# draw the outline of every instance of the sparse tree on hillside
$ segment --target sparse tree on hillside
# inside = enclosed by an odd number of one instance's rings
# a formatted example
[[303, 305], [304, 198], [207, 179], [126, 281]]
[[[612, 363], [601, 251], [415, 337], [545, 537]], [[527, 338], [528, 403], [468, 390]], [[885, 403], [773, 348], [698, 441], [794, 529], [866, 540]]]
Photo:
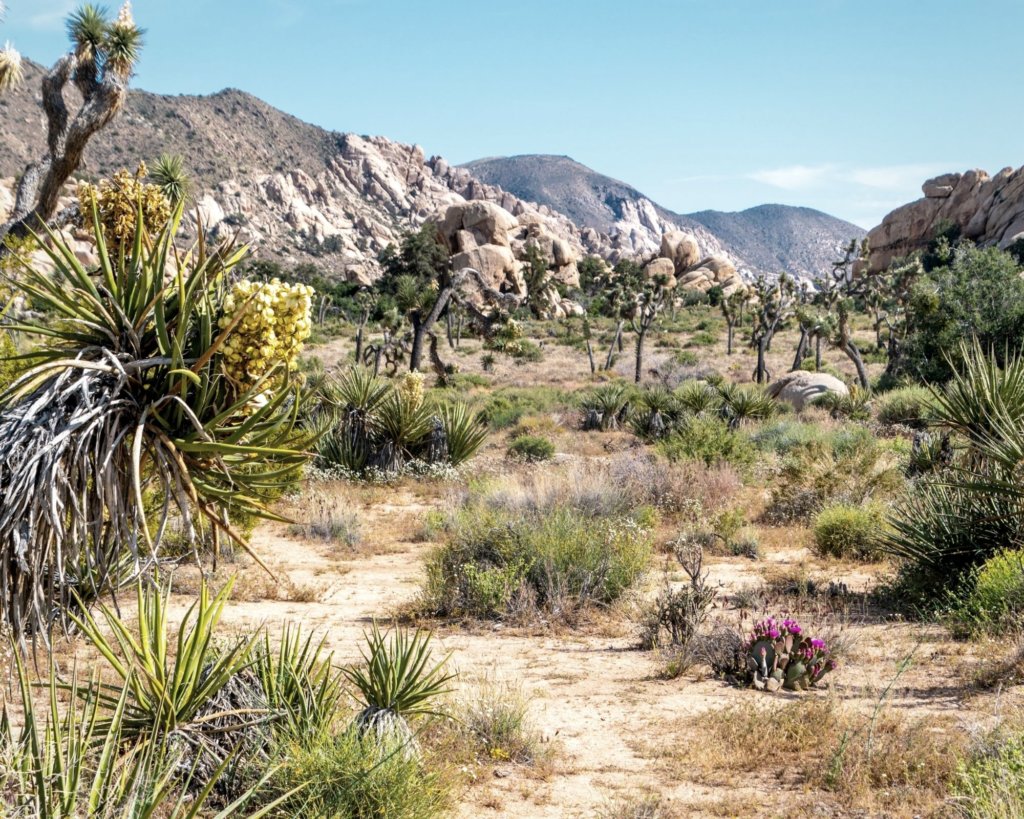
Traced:
[[522, 270], [526, 285], [527, 303], [532, 315], [536, 318], [543, 318], [546, 314], [551, 305], [551, 293], [555, 288], [555, 282], [550, 262], [537, 243], [530, 241], [525, 246], [524, 250], [526, 258]]
[[[71, 219], [74, 213], [55, 215], [61, 191], [65, 183], [78, 168], [89, 140], [114, 119], [125, 103], [128, 83], [142, 46], [142, 33], [132, 18], [130, 3], [125, 3], [117, 17], [110, 20], [102, 10], [90, 4], [83, 5], [68, 18], [68, 30], [73, 49], [58, 60], [42, 80], [43, 107], [47, 121], [47, 149], [44, 155], [27, 166], [17, 186], [14, 209], [8, 221], [0, 227], [0, 239], [25, 237], [43, 224], [61, 224]], [[16, 81], [20, 72], [20, 61], [15, 52], [6, 50], [0, 60], [0, 86]], [[84, 100], [73, 117], [68, 109], [63, 92], [72, 85]], [[12, 251], [6, 243], [1, 243], [0, 257]]]

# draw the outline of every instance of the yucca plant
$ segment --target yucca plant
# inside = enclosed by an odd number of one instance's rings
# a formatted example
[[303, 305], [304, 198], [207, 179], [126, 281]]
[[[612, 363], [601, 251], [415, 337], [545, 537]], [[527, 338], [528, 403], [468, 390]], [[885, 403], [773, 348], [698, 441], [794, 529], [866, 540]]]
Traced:
[[722, 405], [722, 397], [719, 391], [708, 382], [692, 380], [684, 383], [675, 391], [677, 401], [682, 408], [693, 414], [702, 414], [716, 412]]
[[778, 404], [759, 387], [743, 386], [735, 384], [723, 384], [719, 389], [725, 414], [736, 423], [740, 423], [751, 420], [765, 420], [770, 418], [778, 412]]
[[602, 431], [618, 430], [627, 418], [630, 404], [631, 392], [624, 384], [605, 384], [595, 389], [581, 400], [581, 405], [585, 413], [584, 428], [589, 429], [598, 429]]
[[258, 679], [273, 719], [271, 724], [275, 734], [283, 740], [314, 746], [318, 739], [327, 736], [335, 721], [343, 694], [344, 674], [332, 662], [332, 655], [325, 652], [325, 639], [314, 640], [311, 634], [303, 637], [298, 627], [285, 625], [275, 648], [266, 631], [253, 650], [252, 669]]
[[162, 154], [150, 171], [149, 176], [153, 183], [159, 187], [165, 197], [172, 206], [176, 206], [187, 198], [191, 187], [189, 179], [184, 169], [184, 160], [180, 155]]
[[449, 462], [454, 466], [458, 466], [472, 458], [479, 450], [485, 441], [488, 433], [487, 426], [478, 413], [471, 412], [465, 403], [447, 403], [439, 406], [436, 413], [442, 425], [446, 438]]
[[421, 630], [411, 631], [398, 627], [383, 635], [375, 621], [370, 632], [365, 635], [367, 646], [363, 653], [364, 665], [344, 669], [345, 675], [358, 691], [362, 709], [353, 723], [361, 736], [373, 736], [382, 744], [396, 743], [408, 753], [415, 753], [416, 745], [408, 720], [418, 716], [439, 715], [431, 706], [431, 702], [450, 691], [448, 684], [457, 675], [446, 671], [447, 657], [436, 663], [432, 663], [431, 634]]
[[[12, 326], [43, 341], [25, 357], [32, 366], [0, 396], [0, 626], [10, 626], [23, 645], [27, 636], [48, 638], [50, 626], [74, 601], [67, 567], [85, 565], [100, 585], [128, 551], [140, 575], [158, 558], [158, 547], [172, 513], [178, 516], [187, 539], [194, 539], [199, 526], [219, 530], [248, 550], [247, 544], [230, 524], [229, 513], [275, 518], [266, 501], [305, 463], [304, 435], [297, 425], [301, 395], [289, 380], [290, 361], [280, 360], [246, 390], [225, 376], [220, 354], [244, 313], [224, 317], [225, 283], [246, 252], [227, 243], [211, 249], [202, 240], [188, 253], [179, 253], [173, 242], [182, 214], [181, 206], [155, 237], [148, 236], [139, 217], [133, 243], [112, 255], [96, 212], [91, 215], [99, 269], [87, 270], [60, 236], [50, 232], [39, 240], [54, 269], [49, 274], [26, 265], [10, 283], [37, 304], [45, 318]], [[154, 532], [147, 523], [144, 495], [159, 498]]]
[[[103, 657], [119, 681], [101, 684], [93, 690], [74, 690], [79, 696], [92, 697], [111, 709], [127, 691], [119, 732], [125, 741], [153, 741], [173, 735], [193, 749], [208, 755], [219, 765], [238, 742], [240, 732], [252, 726], [268, 723], [270, 717], [263, 697], [256, 695], [241, 708], [220, 699], [230, 682], [249, 667], [255, 634], [225, 643], [215, 639], [217, 628], [234, 583], [232, 579], [213, 597], [205, 581], [201, 585], [198, 598], [186, 612], [173, 640], [168, 626], [169, 590], [162, 592], [149, 582], [137, 584], [138, 626], [137, 635], [106, 604], [99, 607], [104, 623], [103, 627], [88, 611], [73, 619], [85, 637]], [[107, 719], [100, 724], [105, 731], [111, 723]], [[213, 739], [221, 737], [221, 749]]]
[[[14, 665], [17, 687], [0, 712], [0, 814], [56, 819], [81, 816], [96, 819], [162, 816], [171, 819], [188, 819], [209, 812], [209, 798], [237, 756], [237, 749], [201, 781], [195, 764], [189, 765], [183, 750], [172, 748], [166, 737], [139, 744], [128, 742], [121, 731], [131, 690], [126, 686], [107, 708], [98, 696], [98, 679], [82, 685], [73, 671], [70, 685], [60, 684], [51, 660], [48, 681], [37, 686], [45, 692], [46, 709], [41, 709], [20, 655], [15, 652]], [[254, 779], [239, 795], [216, 814], [218, 818], [239, 815], [277, 771], [274, 767]], [[246, 816], [261, 816], [275, 809], [290, 793], [255, 812], [245, 811]], [[65, 689], [76, 693], [69, 706], [61, 700]], [[9, 705], [17, 705], [17, 717], [11, 713]]]

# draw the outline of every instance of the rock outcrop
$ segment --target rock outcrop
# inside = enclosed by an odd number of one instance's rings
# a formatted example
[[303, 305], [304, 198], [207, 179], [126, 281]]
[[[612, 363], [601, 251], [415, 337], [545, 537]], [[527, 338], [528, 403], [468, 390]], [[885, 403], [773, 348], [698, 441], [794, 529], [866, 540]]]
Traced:
[[928, 180], [922, 187], [924, 198], [898, 208], [886, 216], [881, 224], [868, 233], [870, 250], [869, 271], [876, 272], [883, 270], [895, 259], [925, 248], [935, 236], [937, 229], [951, 224], [958, 227], [962, 236], [982, 245], [994, 245], [1005, 248], [1024, 237], [1024, 166], [1016, 171], [1008, 167], [991, 177], [983, 170], [947, 174]]
[[829, 393], [845, 396], [849, 394], [849, 388], [839, 379], [829, 374], [799, 370], [784, 375], [770, 384], [767, 389], [767, 394], [774, 399], [787, 402], [798, 412], [815, 400]]
[[720, 287], [726, 297], [746, 286], [733, 261], [725, 254], [715, 254], [702, 257], [700, 244], [695, 236], [684, 231], [675, 230], [664, 234], [661, 239], [659, 257], [649, 267], [657, 262], [666, 271], [671, 270], [675, 281], [684, 288], [706, 292], [716, 286]]

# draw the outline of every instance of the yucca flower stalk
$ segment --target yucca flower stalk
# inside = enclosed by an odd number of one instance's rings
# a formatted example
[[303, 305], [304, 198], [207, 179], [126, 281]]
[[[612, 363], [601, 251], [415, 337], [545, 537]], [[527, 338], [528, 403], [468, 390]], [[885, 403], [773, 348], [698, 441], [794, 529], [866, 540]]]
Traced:
[[[186, 537], [196, 538], [197, 527], [211, 527], [249, 549], [229, 522], [229, 512], [273, 518], [266, 499], [307, 460], [297, 422], [301, 400], [286, 363], [268, 369], [264, 379], [241, 391], [224, 375], [220, 352], [236, 327], [219, 328], [227, 278], [246, 254], [228, 243], [211, 249], [201, 240], [189, 253], [180, 254], [172, 243], [182, 215], [181, 206], [153, 241], [140, 226], [131, 245], [112, 255], [97, 214], [91, 215], [100, 268], [88, 271], [58, 234], [38, 237], [54, 268], [52, 276], [26, 266], [10, 283], [36, 303], [47, 319], [12, 326], [45, 342], [26, 356], [32, 365], [0, 398], [0, 626], [10, 626], [24, 647], [26, 637], [44, 636], [73, 602], [68, 566], [86, 567], [93, 593], [102, 590], [127, 551], [139, 575], [157, 560], [159, 543], [172, 515], [179, 517]], [[159, 508], [153, 532], [146, 518], [144, 498], [155, 497]]]

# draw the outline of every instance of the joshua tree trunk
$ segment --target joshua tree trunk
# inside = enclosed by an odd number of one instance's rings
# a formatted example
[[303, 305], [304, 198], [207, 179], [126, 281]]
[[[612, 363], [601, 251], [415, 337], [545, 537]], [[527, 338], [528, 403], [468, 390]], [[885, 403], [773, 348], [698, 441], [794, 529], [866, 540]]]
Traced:
[[451, 311], [450, 309], [445, 313], [446, 327], [446, 337], [450, 348], [454, 350], [456, 345], [455, 344], [453, 334], [453, 328]]
[[848, 356], [855, 367], [860, 385], [864, 389], [868, 389], [870, 384], [865, 366], [861, 355], [855, 344], [852, 341], [847, 343], [843, 349], [844, 353]]
[[754, 375], [754, 380], [759, 384], [764, 383], [770, 378], [766, 366], [765, 358], [769, 340], [768, 336], [762, 336], [757, 343], [757, 363]]
[[727, 321], [727, 355], [732, 355], [734, 350], [734, 340], [735, 320], [731, 321]]
[[647, 325], [641, 325], [637, 332], [635, 355], [635, 375], [634, 380], [636, 384], [641, 383], [643, 369], [642, 371], [645, 338], [647, 331]]
[[[127, 93], [127, 79], [112, 71], [103, 71], [101, 78], [94, 58], [80, 57], [77, 50], [62, 57], [42, 79], [42, 102], [47, 121], [47, 153], [27, 166], [17, 187], [14, 208], [7, 222], [0, 226], [0, 239], [25, 237], [44, 224], [59, 226], [71, 220], [78, 211], [75, 207], [54, 217], [63, 185], [79, 167], [88, 142], [98, 132], [111, 122], [123, 106]], [[82, 96], [83, 103], [74, 117], [70, 116], [64, 97], [64, 90], [72, 84]], [[10, 247], [0, 241], [0, 259], [12, 252]]]
[[430, 312], [425, 317], [418, 311], [413, 312], [410, 317], [413, 328], [413, 340], [410, 355], [410, 371], [419, 371], [422, 363], [424, 340], [448, 305], [454, 293], [454, 286], [450, 284], [441, 290]]
[[596, 367], [593, 350], [591, 339], [588, 337], [586, 340], [586, 346], [590, 368], [592, 374], [596, 374]]
[[809, 341], [808, 336], [809, 334], [805, 328], [801, 328], [801, 334], [798, 343], [791, 371], [795, 371], [801, 369], [802, 363], [805, 358]]
[[607, 371], [611, 369], [616, 347], [621, 351], [622, 347], [621, 338], [624, 325], [624, 321], [620, 320], [617, 326], [615, 335], [613, 337], [612, 341], [606, 360], [604, 369]]

